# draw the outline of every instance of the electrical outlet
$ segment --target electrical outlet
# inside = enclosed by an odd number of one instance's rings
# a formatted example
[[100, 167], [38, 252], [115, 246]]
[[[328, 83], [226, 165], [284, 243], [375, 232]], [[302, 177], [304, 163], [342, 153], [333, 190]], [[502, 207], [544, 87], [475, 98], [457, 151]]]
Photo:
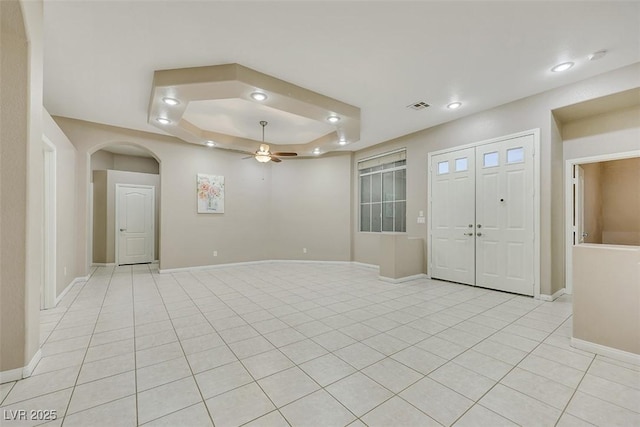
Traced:
[[305, 253], [307, 253], [307, 248], [303, 248], [303, 253], [307, 254]]
[[425, 222], [425, 217], [418, 217], [417, 219], [417, 223], [424, 224]]
[[218, 252], [217, 251], [213, 251], [213, 256], [216, 257], [218, 256]]

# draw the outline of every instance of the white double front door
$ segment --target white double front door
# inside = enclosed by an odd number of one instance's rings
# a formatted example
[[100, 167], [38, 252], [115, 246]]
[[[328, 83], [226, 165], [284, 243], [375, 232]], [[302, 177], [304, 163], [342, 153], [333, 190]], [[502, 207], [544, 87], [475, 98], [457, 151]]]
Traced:
[[430, 275], [434, 278], [527, 295], [534, 295], [534, 153], [533, 134], [520, 137], [431, 156], [431, 240]]

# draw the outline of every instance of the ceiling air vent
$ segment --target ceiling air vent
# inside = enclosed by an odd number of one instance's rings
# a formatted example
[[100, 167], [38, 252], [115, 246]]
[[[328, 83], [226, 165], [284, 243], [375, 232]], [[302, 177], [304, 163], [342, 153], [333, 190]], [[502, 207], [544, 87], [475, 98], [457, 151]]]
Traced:
[[418, 110], [422, 110], [430, 106], [425, 102], [421, 101], [420, 102], [412, 103], [406, 107], [417, 111]]

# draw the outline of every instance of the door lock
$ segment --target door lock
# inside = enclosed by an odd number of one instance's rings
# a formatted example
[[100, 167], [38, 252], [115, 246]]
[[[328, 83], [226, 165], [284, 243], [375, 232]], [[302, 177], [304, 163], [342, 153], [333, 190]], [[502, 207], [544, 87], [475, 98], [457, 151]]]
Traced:
[[473, 233], [471, 232], [469, 233], [464, 233], [465, 236], [473, 236]]
[[483, 233], [479, 232], [476, 234], [478, 237], [482, 236], [482, 234]]

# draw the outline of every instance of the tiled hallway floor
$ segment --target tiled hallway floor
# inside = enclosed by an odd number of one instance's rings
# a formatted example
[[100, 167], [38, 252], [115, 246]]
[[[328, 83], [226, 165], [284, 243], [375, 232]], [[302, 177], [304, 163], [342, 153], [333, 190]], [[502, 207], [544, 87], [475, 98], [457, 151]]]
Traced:
[[[508, 426], [512, 425], [561, 426], [599, 425], [640, 426], [640, 367], [570, 348], [571, 303], [564, 297], [552, 303], [461, 285], [423, 279], [394, 285], [377, 280], [377, 271], [360, 266], [288, 263], [232, 267], [189, 273], [161, 274], [148, 266], [97, 268], [88, 282], [75, 285], [56, 309], [41, 312], [43, 356], [30, 379], [0, 385], [3, 414], [16, 409], [57, 410], [58, 418], [48, 426], [84, 426], [288, 426]], [[26, 422], [2, 421], [2, 425], [31, 425]]]

